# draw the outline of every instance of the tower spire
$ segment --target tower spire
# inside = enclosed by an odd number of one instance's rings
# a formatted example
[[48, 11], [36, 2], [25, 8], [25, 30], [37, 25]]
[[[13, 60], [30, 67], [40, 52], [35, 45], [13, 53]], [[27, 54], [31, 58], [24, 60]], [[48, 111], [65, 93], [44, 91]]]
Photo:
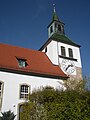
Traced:
[[54, 13], [56, 13], [56, 11], [55, 4], [53, 4]]
[[48, 33], [49, 39], [52, 35], [56, 34], [63, 35], [65, 34], [64, 31], [64, 23], [60, 21], [58, 16], [56, 12], [56, 6], [57, 5], [53, 4], [53, 11], [52, 20], [48, 27]]
[[55, 3], [54, 5], [53, 3], [53, 12], [52, 21], [56, 21], [54, 20], [59, 21], [59, 19], [56, 13]]

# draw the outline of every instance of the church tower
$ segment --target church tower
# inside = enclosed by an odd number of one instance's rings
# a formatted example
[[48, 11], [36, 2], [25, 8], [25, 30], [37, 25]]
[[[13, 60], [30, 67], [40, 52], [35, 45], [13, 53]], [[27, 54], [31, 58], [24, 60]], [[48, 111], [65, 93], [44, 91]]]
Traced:
[[70, 39], [65, 35], [64, 26], [65, 24], [59, 20], [59, 18], [56, 13], [55, 7], [54, 5], [54, 9], [51, 22], [50, 23], [48, 26], [48, 39], [45, 43], [39, 50], [43, 52], [45, 52], [45, 53], [49, 58], [54, 65], [58, 65], [62, 70], [65, 74], [67, 74], [72, 80], [72, 78], [75, 79], [81, 80], [82, 78], [82, 69], [80, 53], [80, 48], [81, 46], [77, 44]]

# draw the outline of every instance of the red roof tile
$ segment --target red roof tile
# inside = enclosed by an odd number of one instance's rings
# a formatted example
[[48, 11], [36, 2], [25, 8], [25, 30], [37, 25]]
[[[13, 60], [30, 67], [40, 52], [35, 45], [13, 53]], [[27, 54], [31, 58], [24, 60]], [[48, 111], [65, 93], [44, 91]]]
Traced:
[[[14, 46], [9, 45], [5, 44], [2, 44], [1, 42], [0, 47], [0, 68], [4, 68], [13, 70], [29, 72], [39, 74], [48, 75], [62, 77], [67, 77], [67, 75], [63, 73], [63, 71], [59, 68], [61, 67], [53, 65], [45, 53], [35, 50], [28, 49]], [[26, 59], [26, 60], [28, 64], [25, 68], [21, 68], [18, 66], [18, 62], [16, 58], [21, 58]]]

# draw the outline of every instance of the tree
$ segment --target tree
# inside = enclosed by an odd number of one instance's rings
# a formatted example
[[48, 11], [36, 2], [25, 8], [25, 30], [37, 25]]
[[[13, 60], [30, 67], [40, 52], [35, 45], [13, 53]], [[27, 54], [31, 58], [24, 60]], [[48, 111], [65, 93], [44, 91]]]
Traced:
[[[22, 115], [25, 116], [25, 117], [23, 117], [19, 120], [90, 120], [90, 92], [88, 91], [84, 91], [80, 89], [78, 93], [77, 89], [72, 90], [70, 89], [65, 91], [55, 90], [54, 88], [48, 87], [46, 87], [35, 91], [31, 94], [30, 95], [30, 101], [24, 106], [23, 107]], [[25, 113], [27, 113], [28, 119], [22, 119], [26, 117], [25, 115]], [[30, 107], [27, 107], [28, 106]]]
[[0, 120], [14, 120], [14, 119], [16, 115], [14, 115], [14, 113], [9, 110], [9, 111], [1, 113], [2, 115], [2, 117], [0, 117]]

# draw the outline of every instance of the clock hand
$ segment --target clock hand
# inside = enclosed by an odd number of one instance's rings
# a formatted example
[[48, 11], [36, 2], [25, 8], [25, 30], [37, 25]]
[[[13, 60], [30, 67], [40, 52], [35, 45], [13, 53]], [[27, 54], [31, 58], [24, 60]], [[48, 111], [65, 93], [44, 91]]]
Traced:
[[68, 65], [65, 70], [66, 72], [67, 70], [71, 65]]
[[69, 64], [65, 70], [66, 72], [69, 67], [73, 67], [73, 64], [70, 65]]

